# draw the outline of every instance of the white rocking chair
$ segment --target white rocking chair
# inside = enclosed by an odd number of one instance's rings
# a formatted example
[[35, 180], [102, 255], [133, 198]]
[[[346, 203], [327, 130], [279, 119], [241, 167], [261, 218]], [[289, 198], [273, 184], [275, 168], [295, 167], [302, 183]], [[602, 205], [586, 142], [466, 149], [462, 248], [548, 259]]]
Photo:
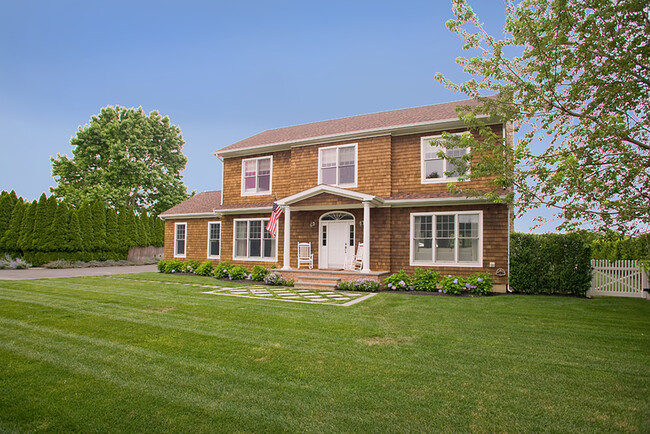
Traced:
[[302, 243], [298, 242], [298, 269], [302, 265], [307, 265], [309, 269], [313, 269], [313, 255], [311, 252], [311, 242], [307, 243]]
[[359, 243], [356, 253], [352, 262], [352, 269], [356, 271], [360, 271], [363, 267], [364, 253], [364, 243]]

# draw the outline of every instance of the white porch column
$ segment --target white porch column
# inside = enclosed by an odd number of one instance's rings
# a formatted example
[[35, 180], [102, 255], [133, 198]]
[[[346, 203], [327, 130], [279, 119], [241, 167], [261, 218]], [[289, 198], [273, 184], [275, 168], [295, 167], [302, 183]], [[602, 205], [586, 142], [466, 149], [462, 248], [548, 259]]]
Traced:
[[290, 207], [285, 205], [284, 210], [284, 237], [283, 260], [283, 270], [290, 270]]
[[363, 231], [364, 253], [363, 267], [361, 271], [365, 273], [370, 272], [370, 266], [369, 268], [370, 258], [370, 206], [369, 202], [364, 201], [363, 204], [364, 210]]

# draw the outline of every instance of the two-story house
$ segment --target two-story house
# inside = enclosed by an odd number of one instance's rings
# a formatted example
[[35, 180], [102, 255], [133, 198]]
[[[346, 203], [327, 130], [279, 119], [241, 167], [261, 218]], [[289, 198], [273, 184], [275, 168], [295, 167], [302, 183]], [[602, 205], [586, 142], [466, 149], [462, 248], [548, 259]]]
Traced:
[[[165, 240], [165, 257], [232, 262], [250, 267], [256, 264], [274, 266], [287, 277], [306, 284], [306, 277], [332, 276], [347, 279], [371, 278], [377, 280], [401, 269], [411, 272], [418, 267], [432, 267], [444, 274], [466, 275], [479, 271], [493, 273], [496, 291], [505, 291], [509, 253], [510, 210], [508, 205], [451, 194], [446, 184], [459, 181], [451, 160], [440, 158], [439, 150], [429, 143], [444, 131], [452, 133], [466, 131], [455, 110], [456, 106], [475, 104], [469, 100], [350, 117], [268, 130], [225, 147], [213, 153], [223, 162], [223, 189], [198, 194], [160, 215], [166, 221]], [[311, 243], [315, 269], [297, 272], [297, 245], [300, 241]], [[361, 242], [365, 246], [361, 271], [341, 273], [345, 259]], [[265, 229], [276, 197], [283, 211], [275, 238]], [[493, 130], [512, 143], [512, 133], [509, 124], [492, 124]], [[447, 154], [459, 157], [469, 149], [446, 149]], [[467, 186], [480, 188], [481, 181], [466, 179]]]

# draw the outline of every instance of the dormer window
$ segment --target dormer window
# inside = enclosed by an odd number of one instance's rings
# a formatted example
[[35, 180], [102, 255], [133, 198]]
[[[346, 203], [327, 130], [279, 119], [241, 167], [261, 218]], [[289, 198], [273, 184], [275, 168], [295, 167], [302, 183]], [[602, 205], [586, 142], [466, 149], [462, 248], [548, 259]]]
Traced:
[[[459, 159], [469, 153], [469, 148], [447, 148], [443, 146], [437, 146], [430, 143], [433, 140], [440, 140], [441, 136], [421, 137], [421, 182], [424, 184], [428, 183], [451, 182], [456, 181], [459, 176], [466, 175], [468, 171], [464, 168], [460, 167], [454, 163], [454, 159]], [[447, 158], [441, 157], [440, 152], [444, 153]]]
[[242, 196], [259, 195], [270, 194], [271, 190], [272, 168], [272, 159], [271, 155], [266, 157], [252, 158], [242, 160]]
[[357, 181], [357, 144], [348, 144], [346, 145], [325, 147], [319, 149], [319, 184], [322, 184], [345, 187], [356, 187]]

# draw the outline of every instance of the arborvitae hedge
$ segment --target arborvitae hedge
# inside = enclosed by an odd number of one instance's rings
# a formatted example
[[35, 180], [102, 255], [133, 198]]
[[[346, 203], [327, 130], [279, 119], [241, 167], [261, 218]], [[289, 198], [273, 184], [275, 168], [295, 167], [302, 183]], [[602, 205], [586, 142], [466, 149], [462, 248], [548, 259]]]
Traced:
[[561, 294], [584, 295], [590, 287], [591, 279], [591, 248], [578, 233], [560, 234], [538, 234], [512, 233], [511, 238], [510, 269], [509, 285], [512, 291], [522, 293], [543, 294]]
[[72, 261], [108, 260], [126, 259], [128, 251], [131, 247], [153, 245], [161, 246], [164, 235], [164, 224], [157, 224], [160, 219], [146, 215], [135, 215], [131, 209], [124, 209], [119, 212], [112, 208], [108, 208], [101, 202], [83, 205], [76, 209], [43, 194], [38, 202], [26, 203], [15, 197], [15, 193], [1, 192], [0, 197], [0, 208], [12, 206], [4, 229], [0, 228], [0, 254], [8, 253], [14, 256], [22, 256], [34, 265], [39, 265], [57, 259], [64, 259]]

